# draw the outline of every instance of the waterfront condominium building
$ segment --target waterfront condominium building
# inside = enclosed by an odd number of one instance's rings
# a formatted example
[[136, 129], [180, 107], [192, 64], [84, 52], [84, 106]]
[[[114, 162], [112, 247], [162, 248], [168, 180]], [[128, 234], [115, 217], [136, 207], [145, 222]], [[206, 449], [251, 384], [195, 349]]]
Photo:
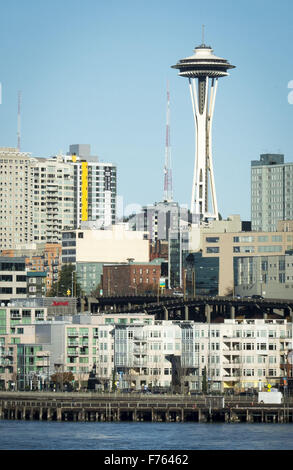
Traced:
[[252, 230], [257, 231], [276, 231], [278, 220], [289, 220], [293, 219], [293, 163], [284, 163], [284, 155], [278, 154], [262, 154], [259, 161], [251, 161], [251, 214]]
[[199, 323], [191, 321], [151, 321], [149, 325], [141, 323], [130, 325], [115, 325], [114, 333], [114, 364], [120, 376], [121, 387], [140, 389], [145, 386], [161, 386], [166, 387], [173, 386], [177, 380], [180, 391], [193, 390], [202, 391], [204, 379], [208, 385], [208, 390], [221, 391], [232, 388], [239, 391], [250, 388], [263, 389], [267, 383], [278, 385], [286, 372], [286, 356], [292, 345], [292, 324], [284, 320], [239, 320], [231, 319], [221, 323]]
[[49, 380], [59, 366], [59, 371], [72, 372], [77, 388], [86, 387], [90, 372], [94, 369], [99, 388], [110, 390], [114, 379], [119, 389], [130, 388], [141, 390], [146, 387], [168, 387], [176, 385], [180, 392], [191, 390], [202, 391], [207, 384], [208, 391], [224, 391], [230, 388], [239, 391], [251, 388], [258, 390], [264, 389], [268, 383], [278, 387], [287, 375], [287, 356], [292, 347], [292, 322], [282, 319], [228, 319], [221, 323], [183, 321], [155, 320], [153, 316], [141, 313], [121, 314], [110, 313], [98, 315], [80, 314], [58, 320], [46, 321], [46, 308], [26, 308], [19, 303], [19, 307], [15, 306], [0, 308], [0, 386], [9, 387], [9, 383], [17, 377], [19, 390], [32, 385], [32, 380]]

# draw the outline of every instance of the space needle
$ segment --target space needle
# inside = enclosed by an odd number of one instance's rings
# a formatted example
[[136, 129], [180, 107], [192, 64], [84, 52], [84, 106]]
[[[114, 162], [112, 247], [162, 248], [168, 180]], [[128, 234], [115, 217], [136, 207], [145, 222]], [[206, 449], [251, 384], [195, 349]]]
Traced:
[[[214, 177], [212, 154], [212, 122], [214, 111], [216, 94], [218, 82], [218, 78], [229, 75], [226, 70], [236, 68], [226, 60], [222, 58], [215, 56], [211, 47], [204, 44], [204, 38], [202, 44], [195, 48], [192, 56], [179, 60], [177, 64], [171, 67], [179, 70], [178, 75], [188, 78], [192, 104], [194, 119], [196, 139], [195, 152], [195, 158], [191, 202], [191, 213], [199, 216], [201, 223], [207, 222], [212, 219], [218, 220], [218, 210]], [[211, 208], [209, 208], [209, 190], [211, 197]]]

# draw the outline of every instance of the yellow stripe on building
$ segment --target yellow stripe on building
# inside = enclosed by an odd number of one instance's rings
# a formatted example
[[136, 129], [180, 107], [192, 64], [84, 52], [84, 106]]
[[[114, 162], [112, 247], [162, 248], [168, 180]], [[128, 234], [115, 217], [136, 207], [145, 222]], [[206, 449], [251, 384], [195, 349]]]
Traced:
[[83, 221], [87, 221], [88, 219], [88, 163], [86, 162], [82, 162], [81, 165], [81, 216], [81, 220]]

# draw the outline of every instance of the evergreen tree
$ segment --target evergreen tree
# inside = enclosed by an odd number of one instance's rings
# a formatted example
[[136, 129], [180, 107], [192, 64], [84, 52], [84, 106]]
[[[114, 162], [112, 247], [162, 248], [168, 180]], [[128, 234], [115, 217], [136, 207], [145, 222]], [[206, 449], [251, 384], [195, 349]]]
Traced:
[[207, 370], [205, 366], [204, 368], [202, 378], [202, 391], [205, 395], [207, 392], [208, 387], [207, 384]]
[[[64, 297], [68, 296], [81, 297], [81, 288], [79, 284], [76, 279], [76, 275], [75, 268], [71, 263], [63, 265], [59, 274], [58, 282], [53, 283], [52, 288], [48, 291], [47, 296], [50, 297]], [[73, 293], [72, 291], [73, 288]]]

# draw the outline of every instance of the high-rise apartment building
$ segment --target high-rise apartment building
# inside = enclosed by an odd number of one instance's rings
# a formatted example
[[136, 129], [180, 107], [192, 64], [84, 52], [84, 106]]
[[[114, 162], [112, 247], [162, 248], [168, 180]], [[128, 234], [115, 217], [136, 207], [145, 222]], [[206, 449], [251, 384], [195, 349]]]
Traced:
[[97, 156], [90, 156], [90, 146], [83, 144], [77, 144], [69, 146], [69, 151], [65, 159], [73, 165], [74, 169], [74, 183], [76, 199], [76, 205], [74, 217], [74, 227], [79, 228], [83, 222], [93, 222], [96, 228], [100, 228], [110, 226], [115, 223], [116, 217], [117, 174], [117, 170], [115, 165], [111, 163], [100, 162]]
[[280, 154], [262, 154], [259, 161], [251, 161], [251, 218], [253, 231], [276, 231], [278, 221], [283, 220], [289, 220], [293, 219], [293, 163], [284, 163], [284, 155]]
[[14, 247], [18, 244], [26, 244], [33, 241], [33, 225], [32, 221], [33, 205], [33, 177], [30, 164], [31, 158], [29, 153], [20, 152], [14, 148], [0, 148], [0, 244], [1, 248], [10, 248]]
[[64, 162], [62, 155], [52, 158], [39, 158], [31, 159], [31, 169], [33, 180], [33, 206], [32, 210], [33, 228], [33, 241], [57, 242], [61, 240], [61, 231], [65, 228], [73, 227], [74, 221], [74, 207], [75, 203], [74, 178], [74, 171], [73, 167]]
[[41, 158], [33, 157], [28, 153], [20, 152], [14, 148], [0, 148], [0, 249], [14, 249], [33, 242], [37, 243], [41, 242], [58, 243], [61, 239], [61, 230], [79, 228], [82, 222], [94, 222], [100, 227], [110, 226], [115, 222], [116, 212], [116, 168], [112, 163], [100, 163], [96, 157], [90, 157], [90, 145], [75, 145], [70, 148], [71, 156], [58, 155], [48, 158]]
[[21, 152], [13, 148], [1, 148], [0, 153], [0, 245], [1, 249], [7, 249], [16, 248], [34, 242], [58, 242], [61, 238], [61, 229], [68, 227], [72, 227], [74, 222], [74, 190], [73, 167], [63, 162], [62, 156], [48, 159], [44, 158], [33, 158], [30, 154]]

